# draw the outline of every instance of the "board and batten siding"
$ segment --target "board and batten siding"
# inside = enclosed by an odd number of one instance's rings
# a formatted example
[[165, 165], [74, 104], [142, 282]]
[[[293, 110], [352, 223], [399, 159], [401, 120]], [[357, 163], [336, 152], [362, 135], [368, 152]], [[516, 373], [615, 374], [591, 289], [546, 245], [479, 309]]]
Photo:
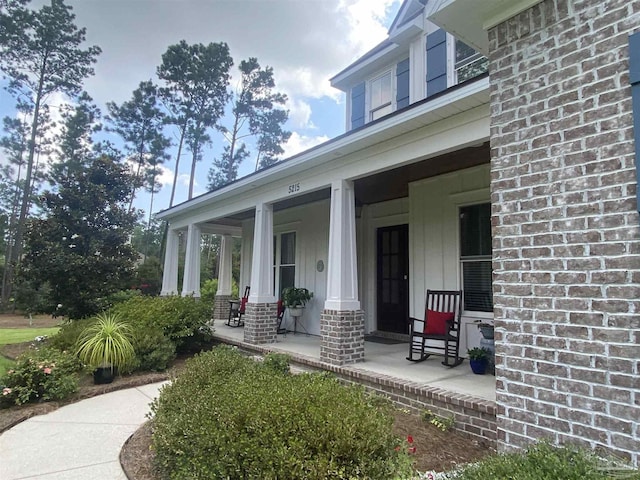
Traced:
[[[307, 304], [304, 314], [299, 322], [310, 334], [320, 335], [320, 317], [323, 309], [326, 296], [329, 230], [329, 213], [330, 200], [323, 201], [292, 208], [274, 213], [274, 235], [289, 232], [296, 232], [296, 286], [308, 288], [314, 295], [311, 301]], [[253, 219], [243, 222], [243, 233], [241, 279], [242, 289], [246, 285], [250, 285], [253, 238]], [[285, 313], [285, 322], [287, 326], [293, 328], [293, 320]], [[323, 272], [318, 272], [317, 265], [320, 260], [324, 263], [324, 268]]]
[[[426, 289], [461, 289], [459, 225], [459, 206], [490, 202], [490, 169], [488, 164], [477, 167], [414, 182], [409, 185], [409, 206], [410, 294], [409, 307], [410, 315], [420, 319], [424, 319], [425, 297]], [[473, 321], [478, 318], [491, 319], [493, 314], [463, 312], [462, 323], [461, 354], [466, 357], [466, 348], [479, 345], [481, 337]]]

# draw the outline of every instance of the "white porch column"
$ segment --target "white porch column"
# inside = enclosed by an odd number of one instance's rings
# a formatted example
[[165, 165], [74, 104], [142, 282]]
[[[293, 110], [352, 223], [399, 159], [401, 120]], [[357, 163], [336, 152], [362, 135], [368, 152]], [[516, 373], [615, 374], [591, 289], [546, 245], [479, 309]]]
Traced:
[[188, 228], [186, 250], [182, 296], [192, 295], [195, 297], [200, 297], [200, 269], [201, 247], [201, 230], [199, 226], [195, 224], [190, 224]]
[[162, 285], [161, 296], [178, 295], [178, 268], [179, 246], [179, 235], [177, 230], [168, 229], [167, 234], [167, 239], [164, 264]]
[[355, 311], [360, 309], [360, 304], [358, 296], [357, 261], [355, 216], [355, 195], [352, 181], [341, 180], [332, 184], [327, 279], [327, 296], [324, 309], [340, 311], [349, 310]]
[[360, 309], [360, 302], [358, 298], [358, 281], [355, 210], [355, 195], [352, 181], [343, 180], [332, 183], [327, 281], [327, 296], [320, 322], [321, 338], [320, 357], [322, 361], [336, 365], [344, 365], [364, 360], [364, 314]]
[[212, 316], [214, 321], [224, 321], [229, 319], [230, 311], [230, 303], [232, 292], [232, 236], [227, 234], [221, 235], [219, 259], [218, 272], [218, 289], [215, 296]]
[[273, 272], [273, 206], [261, 203], [256, 206], [252, 263], [250, 293], [245, 313], [244, 341], [249, 343], [256, 344], [272, 343], [276, 341], [277, 335], [277, 300], [274, 295]]
[[220, 250], [218, 272], [218, 289], [216, 295], [221, 296], [230, 296], [232, 292], [232, 236], [226, 234], [221, 236]]
[[256, 206], [253, 249], [249, 303], [272, 303], [277, 301], [274, 295], [273, 272], [273, 205], [259, 204]]

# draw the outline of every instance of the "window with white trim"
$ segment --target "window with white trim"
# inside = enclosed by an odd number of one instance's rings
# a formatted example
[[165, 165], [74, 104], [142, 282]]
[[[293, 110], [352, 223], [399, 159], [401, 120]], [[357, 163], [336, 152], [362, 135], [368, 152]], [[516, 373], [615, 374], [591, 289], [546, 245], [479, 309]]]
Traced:
[[488, 59], [480, 53], [460, 40], [456, 39], [455, 42], [455, 62], [456, 84], [458, 84], [487, 72], [488, 68]]
[[392, 74], [391, 70], [386, 72], [370, 81], [369, 86], [369, 116], [371, 121], [375, 120], [392, 112], [393, 107], [392, 104], [393, 93]]
[[273, 245], [274, 250], [273, 255], [273, 263], [274, 285], [275, 290], [274, 295], [280, 299], [283, 288], [295, 286], [295, 269], [296, 247], [296, 232], [288, 232], [275, 235]]
[[485, 203], [460, 207], [459, 211], [460, 223], [460, 255], [464, 309], [465, 311], [486, 312], [493, 312], [492, 281], [492, 266], [491, 207], [490, 203]]

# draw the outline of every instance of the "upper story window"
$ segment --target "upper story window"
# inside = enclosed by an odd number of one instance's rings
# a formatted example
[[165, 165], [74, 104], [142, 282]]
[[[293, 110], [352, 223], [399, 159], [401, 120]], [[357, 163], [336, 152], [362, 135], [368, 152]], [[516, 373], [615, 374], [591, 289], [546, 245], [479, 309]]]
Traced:
[[491, 226], [491, 207], [490, 203], [460, 207], [460, 256], [464, 302], [464, 310], [479, 312], [493, 312], [492, 282], [492, 249]]
[[392, 75], [390, 70], [370, 81], [370, 105], [369, 103], [370, 120], [375, 120], [392, 112]]
[[455, 42], [455, 69], [456, 79], [455, 83], [460, 83], [485, 73], [488, 69], [488, 59], [480, 53], [475, 51], [474, 49], [463, 42], [456, 39]]

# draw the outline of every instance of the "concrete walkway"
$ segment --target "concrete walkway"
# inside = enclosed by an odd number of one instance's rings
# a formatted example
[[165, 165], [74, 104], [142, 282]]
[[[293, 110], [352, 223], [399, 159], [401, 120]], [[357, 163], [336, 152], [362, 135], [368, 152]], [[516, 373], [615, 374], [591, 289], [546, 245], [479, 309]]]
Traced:
[[0, 435], [0, 480], [40, 479], [45, 480], [127, 480], [119, 461], [120, 450], [125, 442], [146, 420], [145, 415], [150, 411], [149, 404], [157, 395], [162, 382], [101, 395], [68, 405], [48, 414], [34, 417], [17, 425]]

